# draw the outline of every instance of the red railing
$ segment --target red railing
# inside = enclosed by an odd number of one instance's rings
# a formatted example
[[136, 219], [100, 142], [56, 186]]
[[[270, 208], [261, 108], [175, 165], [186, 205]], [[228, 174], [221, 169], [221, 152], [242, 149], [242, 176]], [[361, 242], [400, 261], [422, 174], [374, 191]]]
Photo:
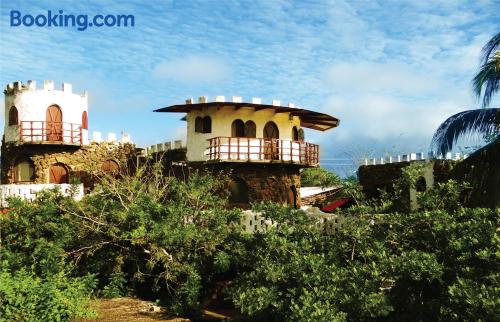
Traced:
[[76, 144], [82, 144], [82, 129], [81, 125], [77, 124], [61, 122], [31, 121], [21, 121], [19, 128], [19, 139], [21, 143], [50, 142], [58, 142]]
[[217, 137], [208, 139], [209, 143], [206, 153], [208, 160], [219, 161], [254, 161], [285, 162], [312, 165], [319, 165], [319, 146], [315, 144], [299, 141], [258, 138], [228, 137]]

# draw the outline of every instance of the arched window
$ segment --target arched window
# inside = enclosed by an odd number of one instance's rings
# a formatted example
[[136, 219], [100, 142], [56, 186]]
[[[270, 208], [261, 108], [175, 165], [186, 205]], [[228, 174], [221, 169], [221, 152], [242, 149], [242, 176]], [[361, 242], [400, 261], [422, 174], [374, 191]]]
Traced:
[[256, 138], [256, 124], [252, 121], [247, 121], [245, 124], [245, 130], [244, 128], [245, 137], [250, 138]]
[[235, 178], [229, 182], [229, 203], [234, 204], [249, 204], [248, 187], [245, 181], [239, 178]]
[[87, 111], [84, 111], [82, 114], [82, 129], [84, 129], [88, 130], [88, 120]]
[[195, 132], [199, 133], [203, 133], [203, 118], [201, 117], [196, 117], [195, 122]]
[[243, 121], [239, 119], [238, 119], [234, 121], [233, 121], [231, 129], [232, 130], [231, 135], [233, 137], [244, 137], [245, 135], [245, 125]]
[[298, 141], [299, 139], [299, 135], [298, 131], [299, 132], [296, 126], [295, 125], [292, 129], [292, 140], [294, 141]]
[[211, 133], [212, 125], [211, 118], [209, 116], [205, 116], [203, 119], [203, 133]]
[[68, 183], [69, 182], [69, 178], [68, 171], [65, 165], [61, 163], [57, 163], [52, 165], [51, 165], [49, 169], [49, 183], [58, 184]]
[[119, 165], [116, 161], [109, 159], [104, 161], [103, 161], [101, 166], [101, 170], [106, 173], [117, 173], [119, 170]]
[[22, 159], [16, 163], [14, 167], [13, 177], [13, 181], [14, 183], [21, 182], [30, 182], [34, 181], [34, 174], [35, 176], [34, 166], [33, 162], [29, 159]]
[[16, 107], [14, 106], [12, 106], [9, 111], [9, 126], [13, 125], [17, 125], [19, 124], [18, 119], [18, 111]]

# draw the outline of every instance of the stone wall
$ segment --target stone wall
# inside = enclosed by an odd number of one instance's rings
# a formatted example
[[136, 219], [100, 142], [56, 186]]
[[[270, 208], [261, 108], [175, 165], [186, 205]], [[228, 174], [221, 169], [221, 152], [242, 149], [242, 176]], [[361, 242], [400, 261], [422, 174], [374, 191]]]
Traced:
[[[427, 164], [426, 169], [428, 168], [430, 174], [424, 173], [424, 177], [426, 181], [426, 186], [430, 187], [437, 182], [446, 182], [451, 177], [451, 170], [458, 161], [448, 160], [434, 160], [430, 161], [415, 161], [392, 163], [387, 164], [360, 166], [358, 170], [358, 179], [366, 195], [370, 197], [378, 198], [380, 194], [378, 189], [382, 189], [388, 191], [392, 191], [394, 182], [402, 176], [402, 169], [414, 163], [423, 163]], [[430, 180], [429, 176], [432, 176], [432, 180]]]
[[8, 184], [13, 183], [13, 173], [16, 162], [23, 159], [29, 159], [33, 162], [35, 174], [33, 183], [41, 184], [49, 182], [49, 169], [52, 164], [61, 163], [65, 165], [69, 172], [69, 182], [79, 181], [83, 183], [86, 188], [92, 187], [95, 180], [95, 174], [99, 173], [103, 161], [108, 160], [114, 160], [123, 169], [127, 168], [129, 164], [135, 157], [136, 153], [136, 149], [134, 145], [129, 143], [103, 142], [99, 143], [93, 142], [88, 145], [80, 146], [56, 145], [46, 145], [42, 144], [30, 145], [14, 145], [3, 142], [1, 152], [2, 177], [1, 180], [3, 184]]
[[[191, 162], [183, 166], [177, 166], [177, 169], [169, 169], [169, 173], [174, 173], [178, 176], [185, 176], [193, 171], [201, 171], [211, 173], [215, 175], [221, 174], [225, 174], [232, 178], [237, 178], [243, 180], [246, 184], [248, 188], [248, 197], [249, 203], [263, 201], [271, 201], [282, 204], [289, 204], [296, 207], [300, 207], [300, 176], [299, 167], [294, 165], [271, 164], [255, 163], [232, 163], [228, 162], [214, 163], [195, 163]], [[243, 208], [248, 208], [248, 204], [244, 205], [236, 205]]]
[[[468, 182], [471, 188], [469, 192], [464, 195], [464, 204], [470, 207], [483, 207], [496, 208], [500, 207], [500, 141], [498, 140], [490, 144], [475, 152], [465, 159], [460, 161], [446, 160], [437, 160], [427, 161], [430, 169], [430, 174], [424, 173], [427, 188], [431, 187], [433, 183], [445, 182], [451, 179], [461, 182]], [[401, 169], [409, 165], [410, 161], [390, 164], [361, 166], [358, 172], [358, 177], [365, 193], [371, 197], [378, 197], [379, 194], [377, 189], [385, 189], [390, 191], [394, 183], [401, 175]], [[409, 195], [414, 209], [416, 202], [415, 194], [412, 190]], [[411, 161], [414, 162], [425, 162], [423, 161]], [[430, 181], [429, 175], [433, 178]]]
[[465, 201], [466, 205], [470, 207], [479, 207], [500, 208], [500, 140], [496, 141], [475, 152], [458, 164], [451, 170], [450, 177], [458, 181], [464, 181], [469, 183], [472, 189]]

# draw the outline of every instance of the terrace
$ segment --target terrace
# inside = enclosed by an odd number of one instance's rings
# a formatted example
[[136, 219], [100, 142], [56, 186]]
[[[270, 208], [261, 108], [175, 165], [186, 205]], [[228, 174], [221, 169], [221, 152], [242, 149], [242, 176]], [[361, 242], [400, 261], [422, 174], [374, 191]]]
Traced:
[[207, 157], [207, 161], [246, 162], [277, 162], [294, 163], [302, 165], [315, 166], [319, 165], [319, 146], [308, 142], [288, 140], [263, 138], [225, 137], [216, 137], [208, 139], [209, 143], [205, 153]]

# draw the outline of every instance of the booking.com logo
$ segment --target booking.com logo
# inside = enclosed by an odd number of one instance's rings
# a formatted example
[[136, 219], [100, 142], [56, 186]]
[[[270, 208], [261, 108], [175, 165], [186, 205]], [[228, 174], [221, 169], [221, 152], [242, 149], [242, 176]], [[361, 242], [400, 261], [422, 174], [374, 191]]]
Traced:
[[123, 15], [125, 14], [113, 15], [110, 14], [106, 15], [99, 14], [92, 16], [84, 14], [75, 15], [71, 14], [64, 14], [62, 9], [55, 14], [49, 9], [46, 14], [31, 15], [29, 14], [22, 15], [20, 11], [14, 10], [10, 10], [10, 27], [17, 27], [21, 26], [30, 27], [34, 26], [39, 27], [77, 27], [77, 30], [83, 31], [90, 27], [135, 27], [135, 19], [134, 15]]

